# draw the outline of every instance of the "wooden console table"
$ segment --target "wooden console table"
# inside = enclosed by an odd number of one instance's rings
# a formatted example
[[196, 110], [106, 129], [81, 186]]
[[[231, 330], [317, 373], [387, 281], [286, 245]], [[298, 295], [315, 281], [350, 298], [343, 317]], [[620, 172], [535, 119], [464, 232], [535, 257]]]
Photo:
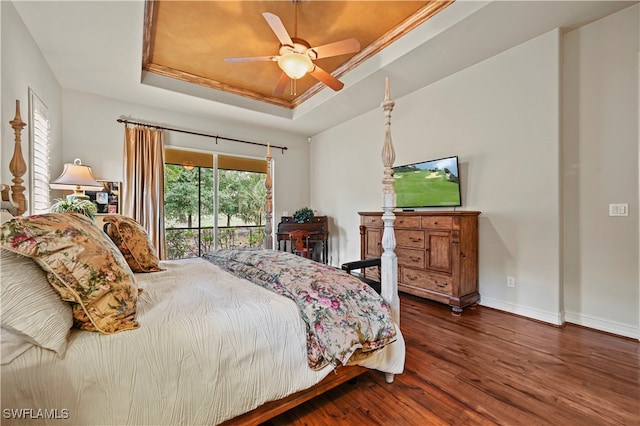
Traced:
[[[321, 262], [326, 264], [328, 257], [328, 225], [327, 216], [314, 216], [309, 223], [296, 223], [291, 216], [283, 216], [280, 223], [278, 224], [276, 237], [277, 237], [278, 250], [284, 249], [290, 251], [290, 246], [289, 249], [286, 243], [290, 241], [289, 236], [289, 232], [296, 230], [302, 230], [310, 232], [310, 241], [319, 243], [321, 246]], [[281, 248], [281, 242], [284, 242], [284, 248]]]

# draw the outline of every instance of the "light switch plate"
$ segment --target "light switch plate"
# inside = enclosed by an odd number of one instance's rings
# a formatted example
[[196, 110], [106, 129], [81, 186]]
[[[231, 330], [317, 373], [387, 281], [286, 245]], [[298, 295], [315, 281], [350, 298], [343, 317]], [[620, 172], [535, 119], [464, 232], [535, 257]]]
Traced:
[[625, 204], [609, 204], [609, 216], [628, 216], [628, 204], [624, 203]]

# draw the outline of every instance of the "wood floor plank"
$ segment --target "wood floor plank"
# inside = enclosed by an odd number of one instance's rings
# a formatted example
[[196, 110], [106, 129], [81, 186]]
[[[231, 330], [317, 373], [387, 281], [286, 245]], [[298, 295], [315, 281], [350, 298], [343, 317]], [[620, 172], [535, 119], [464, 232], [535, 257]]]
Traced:
[[291, 425], [490, 425], [640, 425], [640, 345], [638, 341], [575, 326], [557, 327], [484, 307], [466, 309], [460, 317], [452, 316], [447, 306], [408, 295], [401, 295], [401, 325], [407, 346], [405, 373], [395, 376], [395, 383], [385, 383], [384, 374], [373, 371], [362, 375], [356, 384], [345, 384], [271, 420], [270, 426]]

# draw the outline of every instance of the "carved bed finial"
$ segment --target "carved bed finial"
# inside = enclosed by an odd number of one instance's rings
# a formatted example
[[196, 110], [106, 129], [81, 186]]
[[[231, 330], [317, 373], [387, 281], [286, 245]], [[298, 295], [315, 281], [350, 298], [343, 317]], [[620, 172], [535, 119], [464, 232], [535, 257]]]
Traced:
[[15, 136], [14, 153], [9, 165], [10, 172], [14, 176], [12, 182], [15, 184], [11, 186], [11, 197], [16, 204], [17, 214], [19, 216], [26, 211], [26, 200], [24, 194], [25, 187], [22, 185], [23, 181], [22, 176], [25, 174], [27, 166], [22, 153], [21, 144], [21, 134], [22, 130], [26, 125], [22, 120], [20, 114], [20, 101], [16, 99], [16, 114], [14, 119], [9, 122], [14, 130]]
[[265, 183], [266, 189], [265, 235], [264, 247], [268, 249], [273, 249], [272, 224], [272, 211], [273, 207], [272, 200], [272, 186], [271, 167], [271, 163], [270, 144], [267, 144], [267, 154], [266, 158], [267, 164], [267, 171]]
[[[385, 98], [382, 105], [385, 115], [385, 139], [382, 152], [382, 159], [384, 167], [383, 190], [383, 194], [394, 194], [393, 183], [394, 182], [392, 166], [395, 161], [395, 153], [392, 142], [391, 135], [391, 112], [394, 108], [395, 102], [390, 99], [389, 77], [386, 77], [385, 82]], [[395, 196], [391, 207], [395, 210]], [[386, 206], [387, 203], [383, 204]]]

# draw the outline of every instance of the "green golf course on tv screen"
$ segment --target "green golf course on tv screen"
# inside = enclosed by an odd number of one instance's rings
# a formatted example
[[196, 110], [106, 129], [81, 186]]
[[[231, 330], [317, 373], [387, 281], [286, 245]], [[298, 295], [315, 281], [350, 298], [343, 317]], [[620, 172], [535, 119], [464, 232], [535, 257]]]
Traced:
[[450, 157], [393, 167], [395, 180], [394, 187], [396, 194], [396, 204], [398, 208], [408, 209], [426, 207], [455, 207], [461, 205], [461, 198], [458, 163], [458, 156]]

